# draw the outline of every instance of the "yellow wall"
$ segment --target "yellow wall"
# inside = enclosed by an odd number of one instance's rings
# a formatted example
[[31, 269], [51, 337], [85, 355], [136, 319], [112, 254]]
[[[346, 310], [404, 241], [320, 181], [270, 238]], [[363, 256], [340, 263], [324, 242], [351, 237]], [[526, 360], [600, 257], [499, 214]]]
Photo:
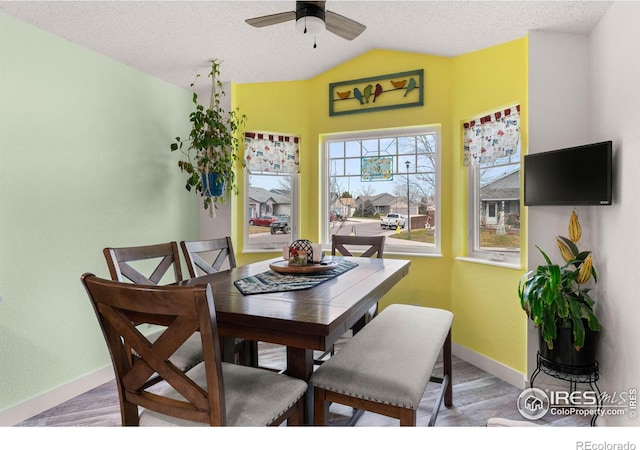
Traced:
[[[411, 303], [450, 309], [457, 315], [454, 324], [454, 341], [522, 372], [526, 355], [524, 312], [510, 317], [511, 305], [505, 306], [504, 301], [519, 306], [510, 295], [478, 291], [478, 285], [497, 286], [515, 295], [520, 271], [459, 262], [454, 257], [466, 255], [466, 170], [462, 165], [460, 137], [460, 124], [470, 116], [513, 102], [526, 103], [526, 40], [519, 40], [498, 47], [455, 58], [382, 50], [371, 51], [310, 80], [290, 82], [248, 84], [235, 86], [234, 101], [248, 117], [247, 129], [301, 135], [300, 180], [300, 204], [305, 207], [300, 217], [300, 236], [315, 241], [319, 239], [320, 140], [322, 135], [353, 130], [365, 130], [422, 125], [438, 125], [441, 129], [441, 235], [442, 257], [413, 257], [410, 273], [380, 303], [381, 308], [391, 303]], [[329, 83], [413, 70], [424, 69], [424, 105], [420, 107], [330, 117], [328, 113], [328, 87]], [[243, 247], [242, 226], [246, 219], [242, 206], [237, 206], [234, 233], [239, 250]], [[264, 254], [239, 254], [238, 259], [241, 264], [265, 258]], [[498, 342], [510, 342], [515, 351], [504, 353]], [[481, 88], [476, 83], [486, 78], [491, 82]], [[505, 64], [497, 77], [494, 67]], [[512, 326], [504, 326], [505, 319], [516, 323]], [[491, 78], [501, 78], [504, 71], [507, 82]], [[502, 324], [497, 330], [494, 323]]]
[[[497, 267], [455, 260], [449, 268], [451, 272], [451, 306], [455, 316], [453, 338], [455, 342], [520, 372], [526, 373], [526, 316], [520, 307], [517, 291], [518, 280], [525, 271]], [[454, 58], [454, 80], [451, 98], [455, 120], [453, 134], [454, 148], [462, 148], [462, 123], [483, 113], [488, 113], [516, 104], [521, 104], [521, 153], [526, 154], [528, 141], [527, 124], [527, 38], [518, 40]], [[454, 238], [451, 243], [452, 252], [456, 255], [465, 255], [468, 234], [466, 201], [467, 195], [467, 171], [462, 165], [462, 154], [456, 151], [456, 159], [453, 163], [455, 218], [451, 223]], [[526, 261], [526, 225], [521, 228], [522, 261]], [[522, 208], [521, 223], [526, 224], [526, 208]]]
[[[239, 107], [242, 113], [247, 116], [246, 131], [265, 131], [302, 136], [302, 145], [300, 163], [301, 167], [308, 167], [312, 152], [314, 156], [318, 153], [310, 150], [307, 137], [314, 134], [309, 127], [308, 112], [310, 103], [308, 99], [309, 81], [286, 82], [258, 83], [238, 85], [233, 85], [232, 98], [234, 102], [234, 108]], [[243, 225], [248, 219], [241, 200], [235, 202], [234, 221], [231, 228], [234, 233], [234, 246], [239, 250], [237, 258], [239, 265], [265, 259], [265, 254], [242, 254], [241, 250], [244, 246]], [[301, 176], [301, 187], [303, 194], [308, 196], [310, 177], [316, 178], [320, 175], [308, 169], [305, 176]], [[239, 186], [243, 186], [246, 173], [239, 169]], [[307, 228], [300, 235], [309, 236]], [[302, 226], [307, 227], [306, 215]]]

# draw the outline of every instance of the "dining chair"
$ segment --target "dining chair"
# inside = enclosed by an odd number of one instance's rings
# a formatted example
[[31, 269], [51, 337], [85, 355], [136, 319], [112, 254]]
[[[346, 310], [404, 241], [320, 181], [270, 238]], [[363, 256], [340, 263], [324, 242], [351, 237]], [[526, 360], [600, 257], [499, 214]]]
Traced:
[[228, 261], [228, 269], [236, 268], [236, 261], [231, 238], [227, 236], [222, 238], [216, 238], [207, 240], [189, 241], [182, 241], [180, 244], [191, 278], [195, 277], [201, 274], [210, 274], [218, 272], [223, 269], [224, 264]]
[[[141, 246], [123, 247], [117, 248], [107, 247], [103, 251], [112, 280], [122, 282], [128, 281], [138, 285], [149, 285], [170, 284], [175, 282], [182, 281], [182, 273], [180, 263], [180, 257], [177, 242], [173, 241], [164, 243]], [[184, 372], [204, 360], [199, 336], [189, 338], [173, 357], [172, 362]], [[152, 342], [162, 334], [162, 330], [154, 330], [147, 336]], [[169, 275], [172, 268], [173, 276]]]
[[[111, 278], [122, 283], [126, 279], [136, 284], [154, 285], [165, 284], [182, 281], [182, 273], [180, 263], [180, 258], [177, 243], [174, 241], [165, 243], [140, 246], [115, 248], [111, 247], [104, 248], [103, 252], [108, 266]], [[163, 277], [173, 268], [173, 279], [167, 280]], [[132, 264], [134, 261], [137, 265]]]
[[[343, 256], [354, 256], [354, 253], [361, 257], [372, 257], [383, 258], [384, 250], [385, 236], [358, 236], [354, 234], [350, 235], [337, 235], [335, 233], [332, 237], [332, 255], [335, 256], [339, 254]], [[375, 303], [350, 329], [353, 337], [369, 322], [378, 314], [378, 303]], [[327, 361], [326, 357], [335, 355], [335, 345], [328, 350], [314, 358], [314, 364], [320, 365]], [[354, 425], [364, 412], [362, 409], [355, 408], [348, 423], [350, 425]]]
[[[372, 236], [338, 235], [333, 234], [332, 237], [332, 255], [339, 253], [344, 256], [353, 256], [352, 252], [361, 252], [360, 257], [373, 257], [382, 258], [384, 251], [385, 236]], [[344, 246], [352, 246], [352, 251], [351, 251]]]
[[[353, 256], [352, 252], [359, 253], [359, 257], [372, 257], [383, 258], [385, 240], [385, 236], [372, 236], [332, 235], [332, 255], [340, 254], [343, 256]], [[378, 312], [378, 304], [376, 303], [352, 328], [354, 334], [361, 330]], [[351, 251], [345, 246], [350, 246]]]
[[[338, 255], [347, 256], [354, 256], [354, 252], [361, 257], [372, 257], [383, 258], [385, 236], [367, 236], [345, 235], [338, 235], [334, 234], [332, 237], [332, 247], [331, 254], [334, 256]], [[356, 323], [352, 326], [351, 331], [353, 335], [357, 334], [378, 312], [378, 304], [376, 303]], [[326, 351], [314, 359], [314, 363], [318, 365], [322, 364], [327, 356], [333, 355], [335, 350], [333, 345], [330, 350]]]
[[[231, 237], [225, 237], [206, 240], [181, 241], [180, 246], [186, 262], [190, 276], [194, 278], [199, 275], [216, 273], [222, 270], [232, 269], [237, 266]], [[223, 345], [223, 352], [233, 352], [236, 362], [242, 364], [254, 367], [258, 367], [258, 347], [257, 342], [236, 338]], [[228, 344], [230, 348], [225, 348]]]
[[[300, 425], [303, 420], [303, 397], [308, 387], [305, 381], [266, 370], [225, 363], [221, 359], [215, 309], [211, 285], [183, 286], [165, 286], [139, 285], [103, 279], [86, 272], [81, 279], [93, 307], [107, 345], [115, 372], [123, 426], [256, 426], [279, 425], [286, 420], [288, 425]], [[171, 363], [171, 356], [192, 336], [199, 336], [204, 356], [204, 360], [185, 373]], [[167, 327], [154, 343], [145, 337], [135, 325], [137, 323]], [[157, 377], [162, 383], [153, 384], [148, 381]]]

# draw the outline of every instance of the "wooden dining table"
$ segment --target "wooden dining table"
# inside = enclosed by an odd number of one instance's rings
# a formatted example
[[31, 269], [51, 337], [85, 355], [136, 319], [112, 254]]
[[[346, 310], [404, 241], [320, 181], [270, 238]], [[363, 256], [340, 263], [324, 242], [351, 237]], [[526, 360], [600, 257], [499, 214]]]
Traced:
[[[286, 374], [307, 381], [314, 370], [313, 350], [326, 351], [409, 272], [410, 260], [383, 258], [332, 257], [356, 262], [357, 266], [338, 276], [309, 289], [301, 290], [243, 295], [233, 282], [271, 270], [270, 264], [282, 261], [281, 257], [237, 267], [227, 271], [204, 275], [182, 281], [181, 285], [211, 284], [213, 293], [219, 333], [223, 336], [280, 344], [286, 346]], [[308, 394], [305, 421], [310, 424], [310, 399]]]

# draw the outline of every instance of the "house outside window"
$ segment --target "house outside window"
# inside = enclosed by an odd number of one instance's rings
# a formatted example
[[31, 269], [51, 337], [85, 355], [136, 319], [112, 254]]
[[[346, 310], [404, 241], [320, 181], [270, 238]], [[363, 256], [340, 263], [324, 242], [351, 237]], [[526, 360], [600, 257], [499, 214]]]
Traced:
[[515, 105], [507, 108], [479, 116], [463, 124], [463, 149], [464, 163], [468, 168], [469, 177], [468, 254], [473, 258], [516, 264], [520, 263], [520, 168], [521, 156], [520, 133], [520, 105]]
[[297, 238], [297, 208], [295, 208], [298, 186], [298, 174], [277, 174], [269, 175], [257, 173], [252, 173], [247, 176], [247, 181], [244, 191], [244, 201], [246, 214], [245, 227], [245, 250], [269, 250], [280, 249]]
[[246, 177], [243, 191], [244, 212], [244, 251], [273, 251], [287, 245], [298, 237], [298, 200], [299, 178], [298, 168], [299, 140], [297, 136], [280, 135], [268, 132], [247, 132], [245, 136], [245, 160], [249, 173]]
[[520, 244], [520, 150], [515, 154], [491, 163], [469, 167], [470, 174], [469, 193], [471, 209], [469, 216], [470, 242], [469, 255], [476, 258], [515, 263], [519, 263]]
[[[354, 132], [326, 136], [322, 139], [323, 151], [323, 172], [322, 225], [321, 230], [323, 243], [329, 246], [332, 234], [385, 235], [385, 253], [418, 254], [440, 254], [440, 238], [438, 233], [440, 217], [439, 205], [440, 181], [440, 129], [436, 125], [395, 129]], [[385, 222], [386, 214], [393, 214], [393, 219]]]

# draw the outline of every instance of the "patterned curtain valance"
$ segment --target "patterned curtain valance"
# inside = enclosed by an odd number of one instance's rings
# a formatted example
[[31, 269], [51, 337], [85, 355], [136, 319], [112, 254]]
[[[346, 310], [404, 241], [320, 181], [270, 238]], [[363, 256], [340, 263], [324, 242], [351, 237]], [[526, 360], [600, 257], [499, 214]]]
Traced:
[[464, 162], [466, 166], [492, 162], [500, 158], [516, 153], [520, 134], [520, 104], [516, 106], [487, 115], [464, 124]]
[[245, 159], [248, 169], [253, 172], [286, 173], [295, 173], [299, 172], [299, 137], [255, 132], [247, 132], [244, 139]]

